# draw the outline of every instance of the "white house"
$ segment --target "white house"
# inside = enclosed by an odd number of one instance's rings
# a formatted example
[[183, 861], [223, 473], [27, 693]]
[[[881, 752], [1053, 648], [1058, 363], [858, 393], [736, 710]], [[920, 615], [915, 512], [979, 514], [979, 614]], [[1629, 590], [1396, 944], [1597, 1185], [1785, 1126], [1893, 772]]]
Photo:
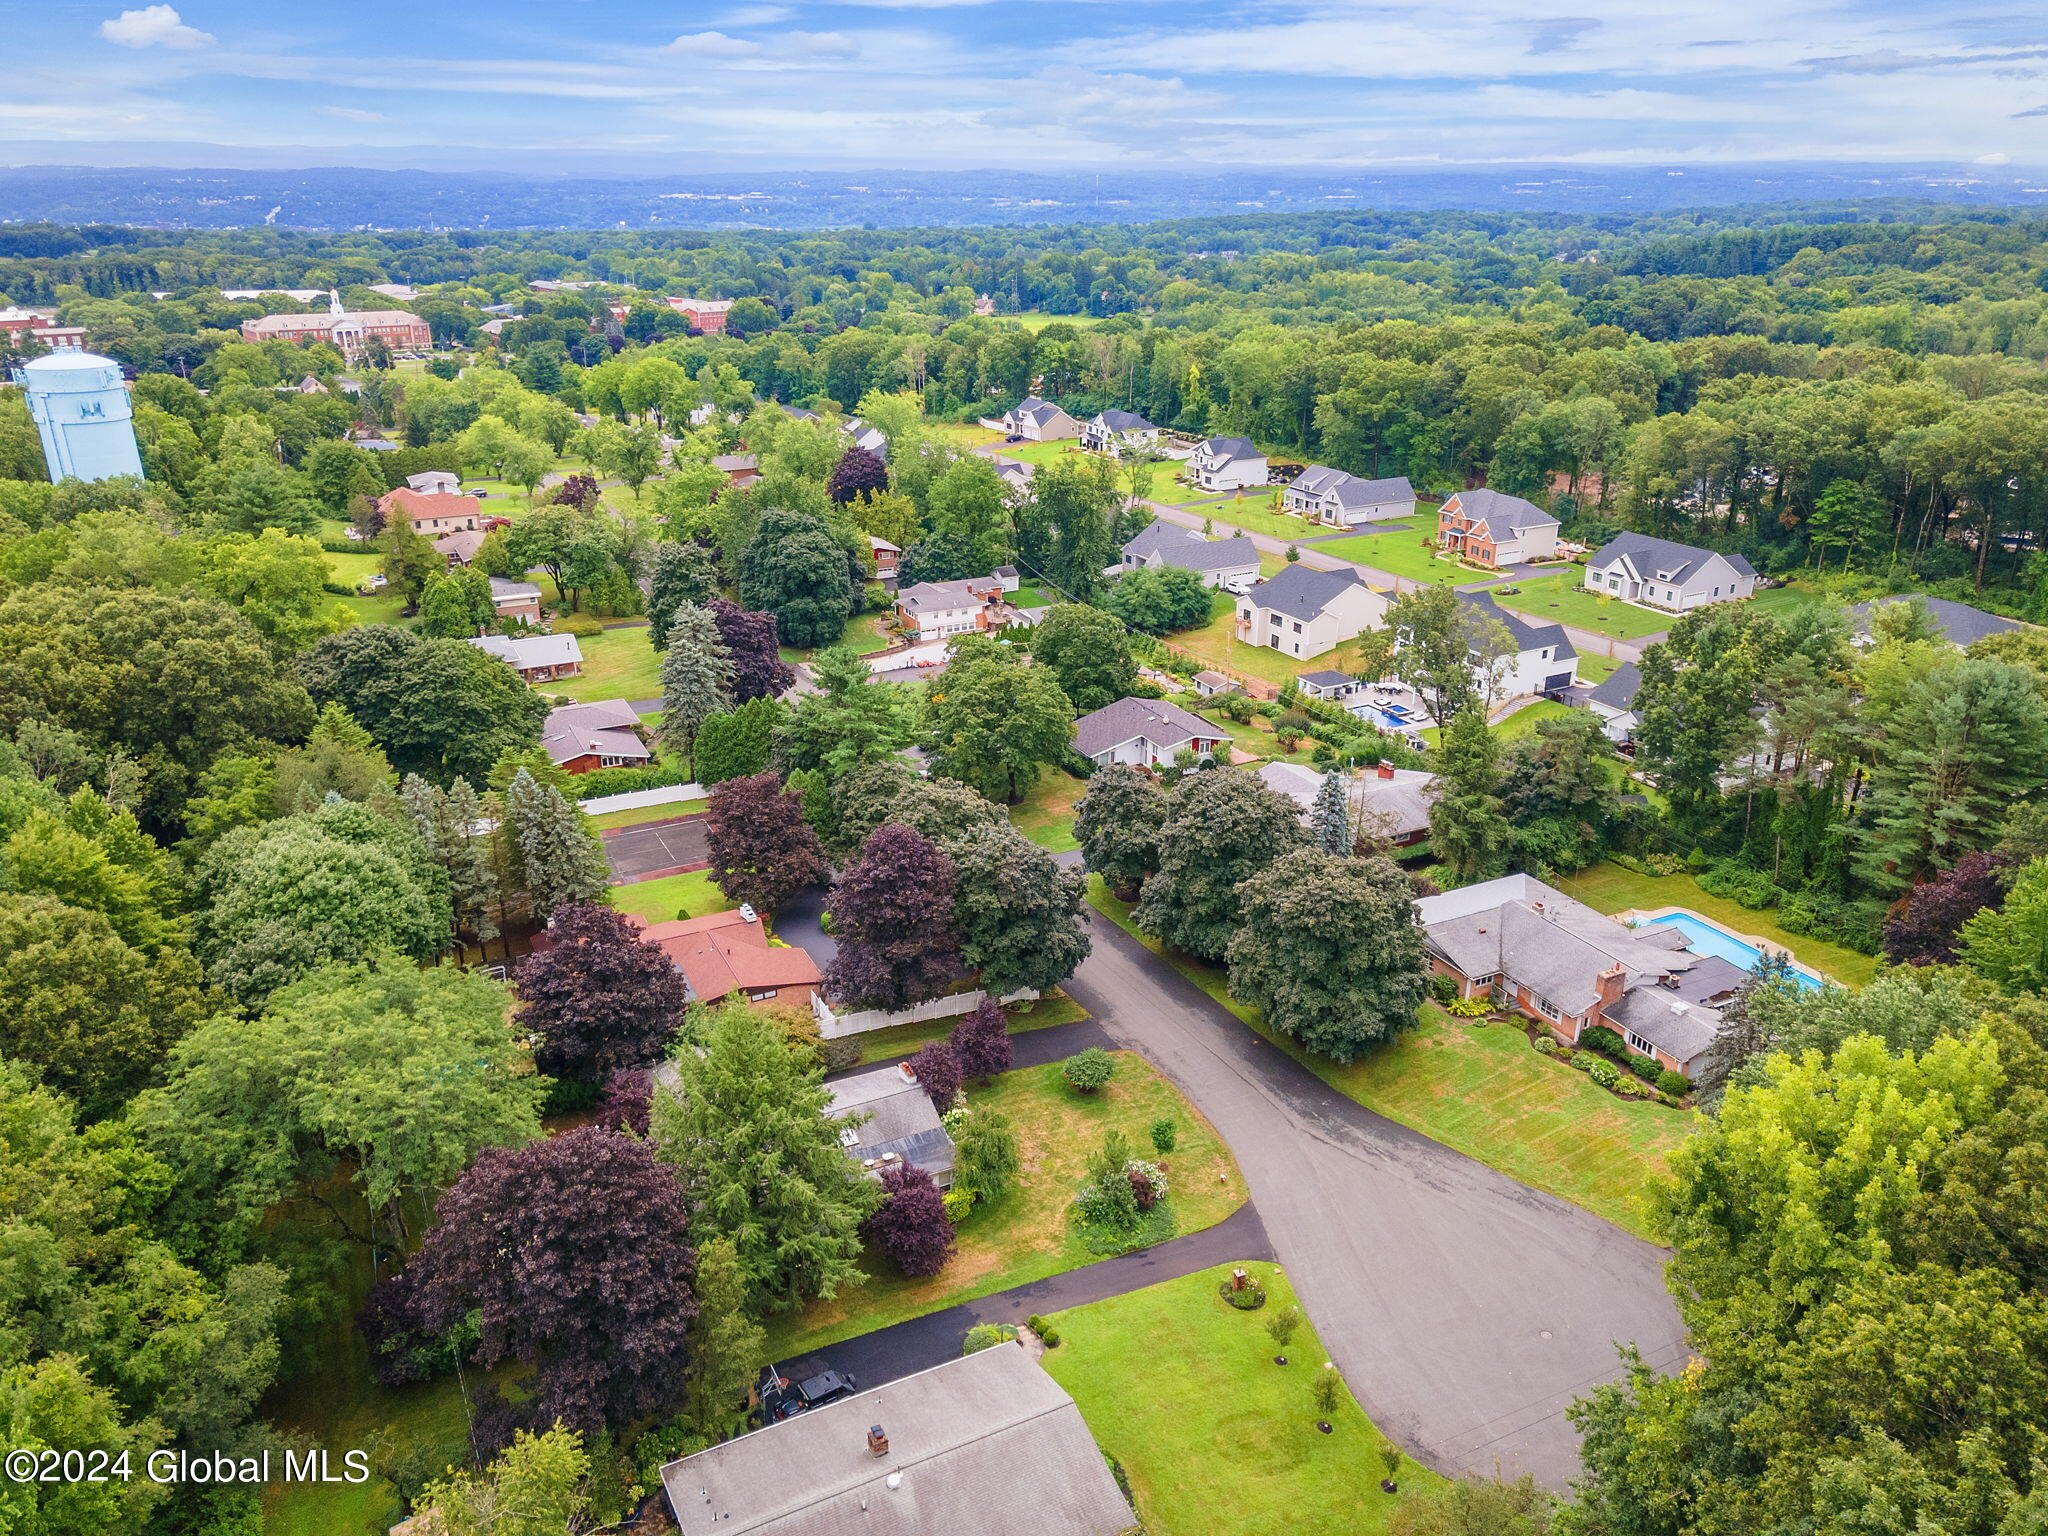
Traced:
[[[1503, 700], [1535, 694], [1555, 693], [1572, 686], [1578, 656], [1560, 624], [1536, 624], [1500, 607], [1486, 592], [1456, 594], [1472, 621], [1497, 620], [1507, 631], [1512, 649], [1478, 679], [1481, 689], [1493, 700]], [[1480, 657], [1474, 652], [1475, 670]]]
[[1205, 539], [1198, 531], [1160, 520], [1153, 523], [1122, 547], [1120, 569], [1179, 567], [1195, 571], [1209, 588], [1248, 586], [1259, 579], [1259, 551], [1248, 535], [1216, 540]]
[[1265, 486], [1269, 473], [1266, 457], [1248, 439], [1239, 437], [1210, 437], [1198, 443], [1187, 462], [1189, 478], [1201, 489], [1218, 492]]
[[1631, 532], [1620, 535], [1588, 559], [1583, 585], [1587, 591], [1617, 597], [1632, 604], [1678, 612], [1753, 596], [1757, 573], [1741, 555], [1727, 555]]
[[954, 581], [920, 583], [897, 591], [893, 605], [901, 628], [916, 639], [931, 640], [959, 634], [1005, 628], [1014, 614], [1004, 603], [1004, 592], [1015, 589], [1014, 577], [1007, 588], [1001, 572], [985, 577]]
[[1156, 449], [1162, 429], [1133, 412], [1111, 409], [1102, 412], [1081, 426], [1079, 436], [1080, 444], [1090, 451], [1118, 456], [1128, 452]]
[[1635, 706], [1642, 679], [1638, 665], [1625, 662], [1587, 694], [1587, 707], [1601, 722], [1604, 733], [1618, 745], [1625, 745], [1633, 739], [1633, 733], [1640, 722]]
[[1075, 750], [1101, 766], [1116, 763], [1143, 766], [1171, 763], [1182, 748], [1191, 749], [1198, 757], [1228, 757], [1229, 738], [1223, 728], [1164, 700], [1122, 698], [1080, 717], [1075, 723]]
[[888, 455], [888, 441], [884, 433], [878, 428], [858, 417], [849, 417], [841, 425], [840, 430], [850, 441], [851, 445], [873, 454], [886, 462]]
[[1077, 438], [1080, 433], [1080, 424], [1061, 408], [1034, 396], [1025, 398], [1003, 416], [1002, 425], [1006, 434], [1032, 441], [1050, 441]]
[[1342, 527], [1409, 517], [1416, 511], [1416, 495], [1406, 476], [1368, 480], [1327, 466], [1310, 465], [1281, 491], [1284, 510], [1331, 526]]
[[1483, 487], [1453, 493], [1438, 509], [1438, 547], [1482, 566], [1505, 567], [1527, 562], [1555, 560], [1559, 555], [1558, 538], [1559, 520], [1524, 499]]
[[1244, 643], [1262, 645], [1302, 658], [1317, 656], [1371, 628], [1384, 624], [1388, 599], [1368, 587], [1352, 568], [1328, 572], [1296, 561], [1252, 588], [1238, 603], [1238, 639]]

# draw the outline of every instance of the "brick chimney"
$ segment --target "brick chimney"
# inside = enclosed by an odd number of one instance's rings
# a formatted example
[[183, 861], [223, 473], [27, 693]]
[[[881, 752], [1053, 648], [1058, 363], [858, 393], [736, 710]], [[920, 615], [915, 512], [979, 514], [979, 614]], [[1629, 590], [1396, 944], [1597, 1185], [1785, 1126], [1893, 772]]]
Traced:
[[1394, 767], [1390, 760], [1382, 759], [1377, 763], [1377, 774], [1379, 778], [1389, 780], [1394, 777]]
[[882, 1426], [877, 1424], [869, 1426], [866, 1437], [867, 1448], [871, 1456], [881, 1458], [889, 1455], [889, 1442]]
[[1624, 987], [1626, 973], [1621, 966], [1615, 965], [1599, 973], [1596, 978], [1596, 1010], [1603, 1014], [1620, 1000]]

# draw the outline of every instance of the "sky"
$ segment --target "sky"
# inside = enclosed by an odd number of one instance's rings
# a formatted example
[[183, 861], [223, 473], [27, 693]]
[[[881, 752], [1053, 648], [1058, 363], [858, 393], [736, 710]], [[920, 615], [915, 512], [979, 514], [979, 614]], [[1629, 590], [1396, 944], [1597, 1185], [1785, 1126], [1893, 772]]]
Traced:
[[1433, 165], [1519, 161], [1600, 165], [1895, 160], [2048, 166], [2048, 6], [1972, 0], [1430, 0], [1424, 4], [1326, 0], [610, 0], [358, 0], [318, 5], [191, 0], [129, 8], [92, 0], [0, 0], [0, 134], [14, 158], [66, 163], [63, 146], [194, 145], [192, 163], [280, 163], [304, 148], [306, 161], [400, 163], [415, 151], [474, 168], [522, 169], [559, 156], [669, 161], [697, 166], [1087, 167]]

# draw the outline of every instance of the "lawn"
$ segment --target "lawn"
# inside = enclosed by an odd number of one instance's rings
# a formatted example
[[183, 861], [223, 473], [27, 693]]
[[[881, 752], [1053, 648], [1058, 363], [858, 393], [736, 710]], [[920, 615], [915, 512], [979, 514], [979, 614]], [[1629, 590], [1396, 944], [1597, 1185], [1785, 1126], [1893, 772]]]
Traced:
[[1333, 1434], [1317, 1431], [1310, 1384], [1326, 1357], [1306, 1319], [1284, 1352], [1289, 1365], [1275, 1365], [1276, 1347], [1262, 1326], [1273, 1308], [1294, 1303], [1294, 1293], [1279, 1265], [1251, 1261], [1241, 1265], [1265, 1286], [1269, 1298], [1263, 1310], [1241, 1313], [1218, 1295], [1234, 1266], [1227, 1265], [1052, 1315], [1062, 1343], [1041, 1360], [1048, 1372], [1073, 1396], [1101, 1449], [1123, 1465], [1146, 1530], [1156, 1536], [1369, 1536], [1385, 1530], [1391, 1513], [1439, 1480], [1411, 1462], [1400, 1470], [1398, 1494], [1381, 1493], [1376, 1430], [1347, 1390], [1331, 1418]]
[[732, 905], [712, 881], [708, 869], [635, 883], [612, 885], [611, 890], [612, 904], [617, 910], [642, 917], [653, 923], [729, 910]]
[[1775, 617], [1783, 617], [1796, 610], [1825, 604], [1825, 599], [1808, 589], [1795, 585], [1757, 592], [1746, 602], [1746, 606], [1754, 610], [1768, 613]]
[[[881, 1255], [870, 1252], [864, 1264], [872, 1279], [768, 1322], [767, 1354], [780, 1359], [1097, 1261], [1071, 1230], [1067, 1214], [1090, 1157], [1110, 1129], [1120, 1130], [1141, 1155], [1156, 1157], [1167, 1171], [1179, 1233], [1196, 1231], [1220, 1221], [1245, 1200], [1245, 1185], [1230, 1153], [1207, 1121], [1141, 1055], [1118, 1050], [1115, 1077], [1105, 1089], [1085, 1096], [1067, 1087], [1056, 1065], [1039, 1065], [1000, 1075], [988, 1087], [968, 1090], [969, 1105], [994, 1107], [1010, 1120], [1018, 1138], [1022, 1164], [1020, 1179], [996, 1201], [972, 1213], [959, 1225], [956, 1251], [941, 1274], [921, 1281], [905, 1278]], [[1153, 1154], [1147, 1132], [1153, 1121], [1170, 1115], [1179, 1122], [1179, 1145], [1171, 1154]]]
[[[1194, 503], [1184, 509], [1213, 521], [1219, 533], [1228, 534], [1233, 528], [1294, 542], [1315, 538], [1331, 530], [1304, 518], [1269, 510], [1272, 499], [1255, 491], [1248, 491], [1242, 498], [1232, 497], [1211, 501], [1201, 499], [1212, 493], [1190, 491], [1177, 502]], [[1154, 497], [1164, 501], [1177, 501], [1172, 497]]]
[[1044, 588], [1033, 584], [1020, 584], [1017, 590], [1009, 595], [1009, 603], [1020, 610], [1041, 608], [1053, 605], [1059, 599]]
[[1622, 663], [1617, 659], [1580, 651], [1577, 659], [1576, 672], [1577, 677], [1587, 682], [1598, 683], [1608, 678]]
[[1079, 847], [1073, 832], [1075, 806], [1088, 784], [1059, 769], [1043, 768], [1037, 782], [1024, 800], [1009, 809], [1009, 815], [1013, 825], [1034, 842], [1055, 854]]
[[954, 447], [965, 448], [1000, 442], [1004, 434], [976, 423], [946, 422], [927, 420], [923, 429], [931, 436]]
[[586, 701], [621, 698], [630, 702], [658, 697], [662, 692], [659, 671], [660, 656], [649, 643], [647, 627], [642, 624], [603, 631], [597, 635], [577, 637], [584, 664], [581, 674], [540, 685], [539, 691], [568, 700]]
[[589, 824], [598, 831], [641, 825], [702, 812], [708, 809], [709, 799], [694, 799], [625, 810], [613, 811], [589, 817]]
[[1583, 569], [1575, 566], [1564, 571], [1515, 583], [1520, 588], [1516, 595], [1498, 598], [1500, 604], [1530, 618], [1563, 623], [1618, 639], [1632, 639], [1669, 629], [1678, 617], [1625, 603], [1616, 598], [1590, 593], [1583, 588]]
[[1036, 331], [1050, 324], [1068, 324], [1080, 328], [1089, 328], [1103, 323], [1103, 318], [1084, 315], [1057, 315], [1041, 311], [1025, 311], [1012, 314], [1000, 315], [995, 318], [1016, 322], [1031, 330]]
[[[863, 1033], [855, 1037], [861, 1047], [861, 1065], [911, 1054], [932, 1041], [947, 1039], [960, 1020], [952, 1018], [899, 1025]], [[1032, 1003], [1008, 1011], [1009, 1031], [1013, 1035], [1089, 1018], [1085, 1009], [1062, 993], [1055, 991]]]
[[1501, 743], [1511, 742], [1533, 733], [1541, 722], [1547, 719], [1565, 718], [1579, 712], [1567, 705], [1547, 700], [1542, 700], [1523, 708], [1492, 727], [1492, 733]]
[[1516, 1026], [1456, 1021], [1433, 1005], [1425, 1005], [1418, 1027], [1362, 1059], [1343, 1066], [1307, 1052], [1263, 1025], [1257, 1010], [1230, 997], [1222, 969], [1170, 952], [1132, 925], [1128, 907], [1111, 896], [1098, 877], [1090, 877], [1090, 902], [1243, 1020], [1348, 1097], [1508, 1175], [1570, 1201], [1632, 1232], [1646, 1233], [1639, 1200], [1669, 1153], [1691, 1131], [1691, 1116], [1657, 1104], [1617, 1099], [1568, 1066], [1536, 1053]]
[[1769, 911], [1753, 911], [1702, 890], [1692, 876], [1684, 873], [1661, 877], [1640, 875], [1614, 863], [1603, 863], [1555, 882], [1567, 893], [1605, 913], [1670, 906], [1690, 909], [1736, 932], [1760, 935], [1788, 949], [1798, 960], [1838, 982], [1860, 987], [1875, 977], [1878, 958], [1817, 938], [1791, 935], [1776, 925]]
[[1252, 644], [1236, 637], [1236, 600], [1220, 590], [1212, 595], [1212, 617], [1204, 626], [1168, 635], [1166, 641], [1190, 653], [1208, 664], [1251, 675], [1276, 684], [1284, 684], [1303, 671], [1316, 670], [1317, 657], [1296, 658], [1268, 647]]
[[1419, 582], [1442, 585], [1461, 585], [1486, 580], [1482, 574], [1452, 562], [1435, 558], [1431, 551], [1434, 542], [1425, 533], [1412, 528], [1340, 539], [1315, 546], [1321, 552]]

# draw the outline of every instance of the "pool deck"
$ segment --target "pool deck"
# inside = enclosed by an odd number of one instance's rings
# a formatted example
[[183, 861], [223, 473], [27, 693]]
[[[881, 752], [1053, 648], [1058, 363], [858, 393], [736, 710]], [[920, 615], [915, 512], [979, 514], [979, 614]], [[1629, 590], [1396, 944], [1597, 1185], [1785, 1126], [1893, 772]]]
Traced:
[[1631, 926], [1670, 916], [1685, 916], [1711, 929], [1727, 934], [1761, 953], [1782, 957], [1793, 971], [1812, 978], [1825, 985], [1839, 987], [1844, 984], [1801, 962], [1784, 946], [1760, 935], [1743, 933], [1689, 908], [1668, 905], [1651, 909], [1633, 909], [1613, 914], [1616, 920]]

